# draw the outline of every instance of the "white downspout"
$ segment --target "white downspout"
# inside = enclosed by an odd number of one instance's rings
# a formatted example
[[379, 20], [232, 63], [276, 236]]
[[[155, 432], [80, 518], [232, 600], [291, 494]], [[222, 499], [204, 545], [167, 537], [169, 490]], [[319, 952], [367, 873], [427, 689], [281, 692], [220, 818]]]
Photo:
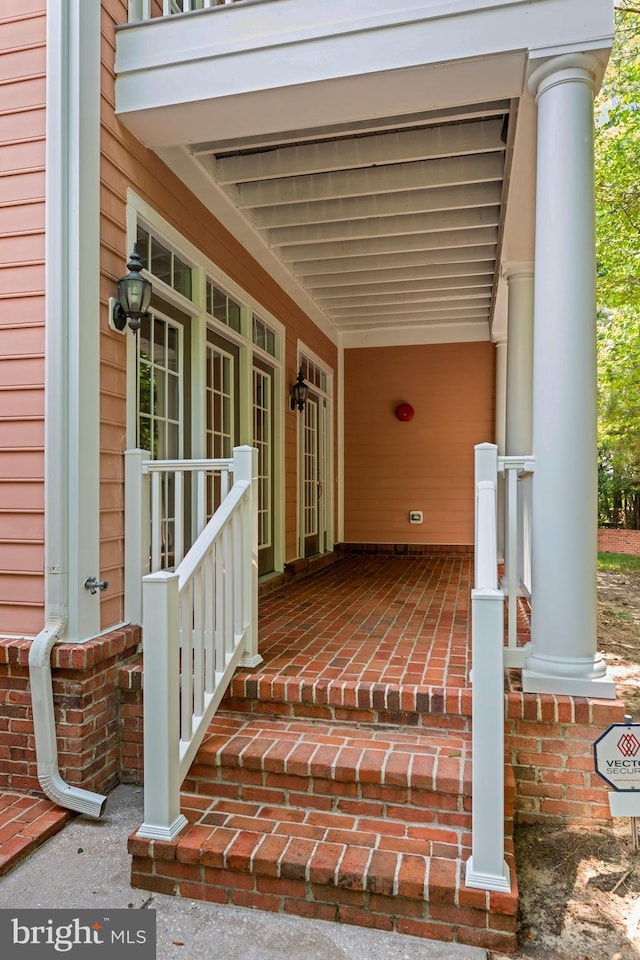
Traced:
[[67, 784], [59, 773], [50, 656], [55, 643], [63, 638], [68, 626], [68, 501], [67, 462], [69, 442], [68, 399], [68, 324], [69, 302], [68, 280], [69, 234], [69, 129], [67, 103], [69, 81], [68, 56], [71, 30], [69, 3], [47, 3], [47, 87], [45, 244], [46, 248], [45, 309], [45, 626], [32, 643], [29, 655], [29, 668], [38, 778], [43, 791], [56, 804], [95, 818], [102, 816], [106, 802], [105, 796]]

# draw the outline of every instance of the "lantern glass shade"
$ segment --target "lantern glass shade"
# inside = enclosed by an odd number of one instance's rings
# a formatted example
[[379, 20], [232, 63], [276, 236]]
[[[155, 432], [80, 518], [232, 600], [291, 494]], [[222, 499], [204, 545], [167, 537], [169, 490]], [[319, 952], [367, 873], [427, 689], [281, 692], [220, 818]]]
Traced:
[[[148, 310], [150, 303], [152, 291], [152, 285], [148, 280], [140, 276], [143, 265], [135, 246], [127, 265], [129, 272], [118, 281], [118, 298], [122, 311], [129, 319], [130, 324], [134, 329], [139, 325], [139, 320]], [[137, 324], [135, 328], [132, 320]]]

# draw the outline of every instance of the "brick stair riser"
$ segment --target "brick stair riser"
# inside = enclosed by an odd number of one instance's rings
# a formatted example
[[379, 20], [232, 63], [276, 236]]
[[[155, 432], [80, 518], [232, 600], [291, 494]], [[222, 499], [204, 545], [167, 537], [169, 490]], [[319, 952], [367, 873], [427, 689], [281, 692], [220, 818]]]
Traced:
[[223, 707], [234, 712], [279, 717], [287, 717], [305, 719], [401, 726], [423, 729], [470, 733], [471, 726], [469, 717], [450, 714], [440, 714], [411, 711], [393, 711], [347, 706], [311, 704], [270, 699], [262, 700], [228, 696], [223, 701]]
[[308, 808], [396, 820], [438, 824], [467, 830], [471, 829], [471, 802], [469, 796], [390, 785], [360, 783], [347, 779], [343, 781], [235, 768], [214, 767], [209, 765], [194, 765], [183, 785], [185, 791], [208, 797], [222, 797], [289, 807]]
[[454, 861], [335, 844], [322, 845], [296, 838], [267, 836], [230, 831], [219, 831], [199, 849], [137, 840], [131, 840], [133, 886], [165, 894], [346, 923], [506, 951], [515, 949], [517, 894], [508, 896], [463, 888], [460, 881], [463, 865]]

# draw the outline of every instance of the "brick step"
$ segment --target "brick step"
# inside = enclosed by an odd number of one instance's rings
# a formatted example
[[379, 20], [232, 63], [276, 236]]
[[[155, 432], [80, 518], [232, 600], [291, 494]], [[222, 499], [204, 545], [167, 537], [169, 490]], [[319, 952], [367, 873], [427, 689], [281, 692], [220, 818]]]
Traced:
[[226, 709], [236, 712], [320, 720], [363, 723], [377, 723], [465, 732], [470, 730], [471, 706], [471, 689], [458, 687], [437, 687], [349, 680], [332, 680], [256, 672], [237, 672], [222, 703]]
[[470, 739], [468, 734], [419, 731], [412, 729], [295, 720], [262, 718], [220, 711], [215, 717], [185, 781], [184, 789], [197, 795], [240, 800], [270, 806], [298, 807], [355, 817], [387, 818], [391, 822], [427, 823], [467, 831], [471, 825], [471, 778]]
[[470, 853], [465, 841], [454, 858], [445, 855], [445, 849], [422, 835], [403, 839], [391, 834], [390, 822], [369, 823], [370, 830], [347, 828], [345, 816], [335, 823], [327, 813], [296, 812], [284, 807], [277, 809], [224, 800], [206, 802], [204, 797], [183, 794], [181, 805], [190, 822], [174, 841], [154, 841], [133, 836], [128, 840], [132, 861], [132, 886], [160, 893], [350, 923], [425, 937], [507, 951], [514, 949], [518, 896], [514, 877], [512, 843], [508, 844], [507, 858], [512, 870], [514, 890], [509, 895], [469, 889], [464, 886], [464, 861]]

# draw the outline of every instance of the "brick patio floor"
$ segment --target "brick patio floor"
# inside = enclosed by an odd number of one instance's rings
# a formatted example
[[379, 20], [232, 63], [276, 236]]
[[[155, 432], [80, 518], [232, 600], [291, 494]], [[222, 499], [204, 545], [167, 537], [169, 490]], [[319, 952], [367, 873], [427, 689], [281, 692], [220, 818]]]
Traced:
[[430, 558], [353, 556], [343, 560], [260, 601], [260, 651], [265, 661], [258, 669], [261, 675], [307, 676], [322, 680], [351, 680], [368, 682], [455, 687], [467, 687], [470, 664], [470, 597], [473, 558], [456, 556]]

